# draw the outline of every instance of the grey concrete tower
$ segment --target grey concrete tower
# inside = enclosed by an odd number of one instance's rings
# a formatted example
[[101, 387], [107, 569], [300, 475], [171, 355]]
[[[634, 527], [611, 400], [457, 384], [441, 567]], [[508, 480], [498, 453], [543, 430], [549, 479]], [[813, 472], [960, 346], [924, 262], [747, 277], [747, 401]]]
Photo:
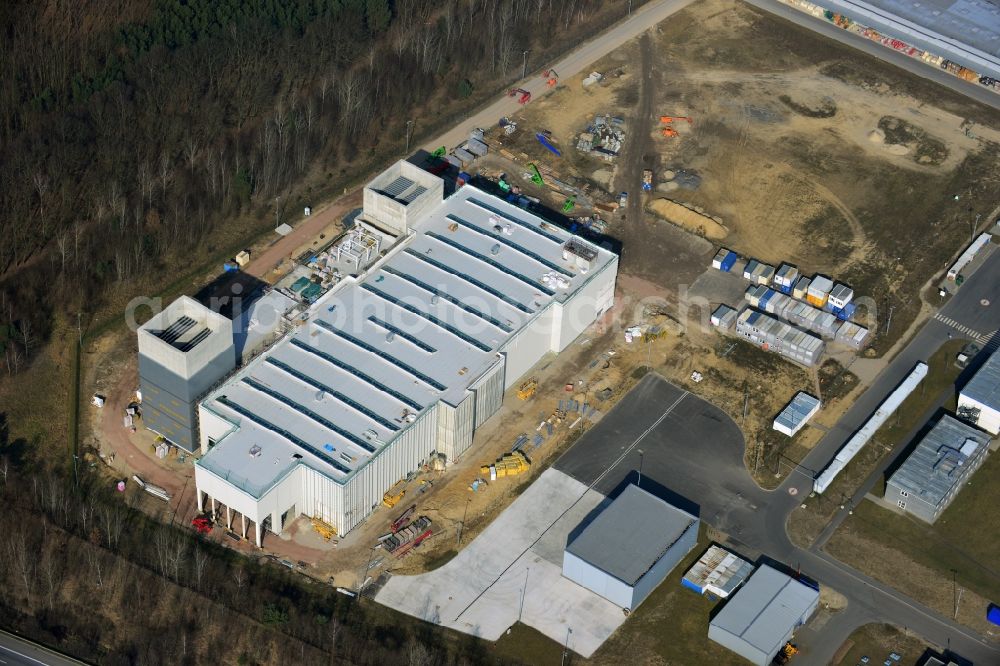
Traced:
[[187, 451], [194, 452], [198, 444], [197, 402], [210, 388], [236, 367], [233, 324], [230, 319], [213, 311], [190, 297], [182, 296], [138, 329], [139, 368], [143, 421], [146, 427]]

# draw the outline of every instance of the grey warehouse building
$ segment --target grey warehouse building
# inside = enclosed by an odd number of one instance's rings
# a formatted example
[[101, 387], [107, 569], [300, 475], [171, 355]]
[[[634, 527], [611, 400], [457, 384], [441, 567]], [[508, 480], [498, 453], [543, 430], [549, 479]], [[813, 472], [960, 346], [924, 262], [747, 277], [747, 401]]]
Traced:
[[710, 622], [708, 636], [713, 641], [744, 657], [757, 666], [769, 666], [776, 655], [791, 638], [795, 629], [806, 622], [817, 609], [819, 598], [819, 591], [767, 565], [761, 565], [740, 590], [728, 600], [723, 608]]
[[934, 523], [951, 502], [964, 484], [983, 462], [987, 454], [990, 437], [985, 433], [946, 414], [927, 434], [887, 482], [885, 500], [896, 504], [902, 510], [928, 523]]
[[994, 352], [960, 392], [958, 402], [958, 409], [959, 415], [995, 436], [1000, 434], [1000, 352]]
[[633, 485], [629, 485], [568, 545], [564, 553], [563, 576], [592, 591], [628, 611], [634, 610], [664, 579], [667, 575], [696, 545], [699, 523], [696, 517]]

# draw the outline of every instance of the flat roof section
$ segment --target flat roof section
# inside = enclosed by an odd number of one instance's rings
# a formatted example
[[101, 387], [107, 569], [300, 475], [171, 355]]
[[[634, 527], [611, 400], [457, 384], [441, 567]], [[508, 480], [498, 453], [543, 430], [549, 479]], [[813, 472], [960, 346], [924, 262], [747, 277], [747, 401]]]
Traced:
[[961, 64], [983, 75], [1000, 77], [1000, 5], [994, 0], [827, 0], [821, 5], [831, 10], [843, 13], [852, 19], [912, 45]]
[[[410, 226], [412, 232], [360, 276], [346, 278], [311, 305], [305, 323], [286, 335], [206, 398], [202, 405], [238, 427], [221, 439], [203, 459], [206, 467], [224, 478], [237, 477], [258, 492], [276, 482], [290, 460], [300, 460], [341, 483], [366, 464], [377, 451], [408, 428], [418, 415], [439, 401], [457, 406], [467, 395], [468, 387], [497, 362], [499, 349], [553, 301], [562, 302], [615, 259], [612, 253], [576, 239], [596, 254], [589, 271], [576, 267], [575, 258], [563, 259], [563, 246], [576, 236], [470, 186], [465, 186]], [[251, 458], [245, 452], [259, 446], [261, 455]], [[382, 185], [392, 190], [394, 179]]]
[[710, 624], [740, 639], [766, 654], [774, 652], [787, 634], [788, 630], [794, 628], [817, 600], [820, 592], [766, 565], [761, 565], [742, 588], [732, 597], [712, 620]]
[[797, 431], [813, 414], [820, 406], [820, 399], [800, 391], [776, 418], [774, 424], [776, 429], [779, 425], [793, 432]]
[[1000, 352], [995, 351], [980, 368], [960, 392], [963, 395], [995, 410], [1000, 410]]
[[634, 585], [697, 520], [694, 516], [633, 485], [628, 485], [567, 547], [566, 551], [629, 585]]
[[939, 506], [956, 485], [961, 477], [961, 468], [980, 446], [987, 446], [991, 440], [989, 435], [946, 414], [925, 436], [910, 455], [889, 479], [891, 483], [934, 506]]

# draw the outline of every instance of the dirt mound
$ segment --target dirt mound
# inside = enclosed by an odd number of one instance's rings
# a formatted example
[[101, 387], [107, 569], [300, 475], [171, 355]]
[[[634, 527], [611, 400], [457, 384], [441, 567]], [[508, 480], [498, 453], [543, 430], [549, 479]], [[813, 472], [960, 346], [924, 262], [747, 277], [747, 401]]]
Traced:
[[681, 204], [666, 198], [661, 198], [648, 203], [648, 209], [656, 215], [691, 232], [701, 235], [709, 239], [717, 240], [725, 238], [729, 232], [727, 227], [709, 216], [698, 212]]

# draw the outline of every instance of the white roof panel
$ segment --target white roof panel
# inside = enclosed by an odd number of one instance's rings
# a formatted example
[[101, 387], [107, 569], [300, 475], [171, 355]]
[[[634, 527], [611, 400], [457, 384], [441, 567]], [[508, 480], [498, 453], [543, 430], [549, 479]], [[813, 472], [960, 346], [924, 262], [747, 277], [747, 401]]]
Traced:
[[[576, 266], [574, 257], [563, 259], [563, 245], [575, 236], [533, 215], [467, 185], [410, 226], [415, 231], [359, 277], [345, 279], [310, 307], [308, 320], [238, 372], [203, 401], [204, 406], [236, 425], [199, 463], [221, 476], [234, 474], [256, 493], [278, 480], [290, 461], [301, 460], [341, 483], [365, 464], [375, 452], [401, 433], [419, 413], [441, 400], [457, 406], [465, 397], [469, 386], [497, 362], [500, 347], [553, 301], [562, 302], [614, 259], [612, 252], [594, 247], [597, 257], [587, 272]], [[247, 452], [256, 445], [262, 454], [252, 459]]]

